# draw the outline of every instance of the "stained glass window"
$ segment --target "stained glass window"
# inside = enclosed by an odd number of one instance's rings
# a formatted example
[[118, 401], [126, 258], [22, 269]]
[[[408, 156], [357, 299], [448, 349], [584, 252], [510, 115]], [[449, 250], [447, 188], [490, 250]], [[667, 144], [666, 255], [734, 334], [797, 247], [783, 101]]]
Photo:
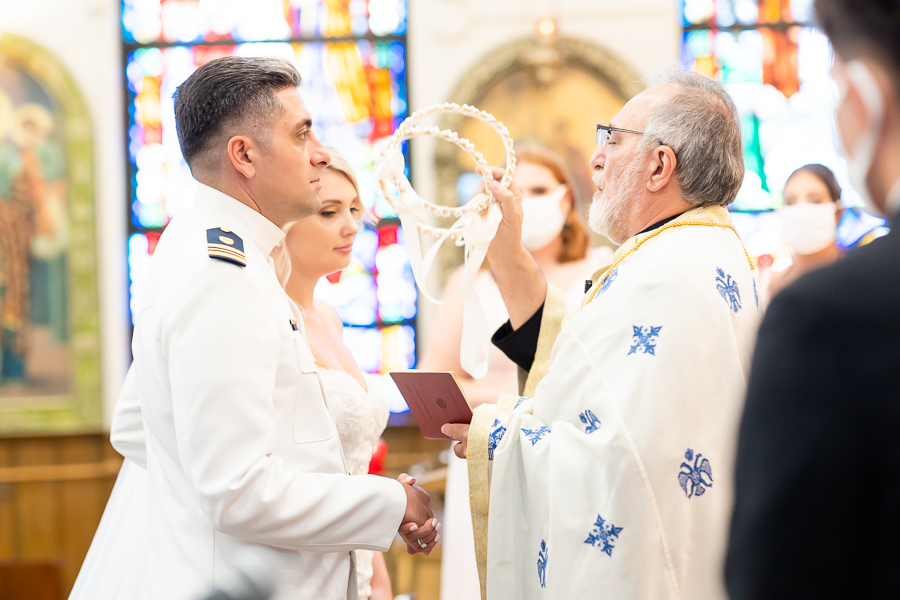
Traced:
[[416, 358], [416, 292], [403, 239], [391, 208], [376, 190], [372, 170], [375, 142], [391, 134], [407, 114], [406, 69], [406, 0], [258, 0], [251, 3], [228, 0], [123, 0], [122, 15], [129, 122], [128, 135], [131, 231], [128, 243], [130, 308], [135, 311], [149, 263], [162, 231], [179, 210], [191, 204], [197, 185], [180, 153], [174, 120], [173, 92], [197, 67], [222, 56], [280, 56], [293, 62], [302, 74], [301, 94], [316, 123], [315, 132], [325, 144], [337, 148], [355, 169], [364, 206], [381, 221], [377, 227], [362, 228], [355, 242], [351, 267], [320, 282], [316, 292], [333, 304], [345, 323], [345, 339], [363, 370], [384, 373], [395, 368], [413, 368]]
[[735, 101], [741, 115], [744, 140], [746, 173], [743, 186], [730, 209], [747, 214], [733, 216], [751, 254], [775, 253], [781, 237], [780, 219], [769, 212], [782, 206], [781, 192], [788, 177], [798, 167], [811, 163], [822, 163], [835, 173], [843, 189], [842, 202], [853, 210], [845, 211], [839, 234], [839, 244], [848, 247], [885, 222], [861, 211], [859, 195], [850, 187], [845, 163], [838, 153], [833, 114], [838, 98], [838, 90], [829, 73], [832, 60], [831, 47], [826, 37], [813, 26], [812, 0], [682, 0], [683, 17], [682, 62], [687, 66], [722, 81]]

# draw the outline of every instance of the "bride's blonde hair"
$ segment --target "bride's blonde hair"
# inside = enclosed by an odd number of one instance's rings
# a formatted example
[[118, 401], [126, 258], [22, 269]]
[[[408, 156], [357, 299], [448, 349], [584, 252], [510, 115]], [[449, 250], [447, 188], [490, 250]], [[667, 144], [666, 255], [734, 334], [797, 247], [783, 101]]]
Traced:
[[[331, 161], [326, 168], [342, 174], [351, 184], [356, 192], [356, 197], [351, 203], [351, 207], [357, 208], [364, 217], [371, 217], [363, 205], [359, 195], [359, 187], [355, 173], [349, 162], [333, 147], [325, 147], [331, 157]], [[273, 258], [277, 278], [284, 288], [290, 275], [291, 265], [289, 254], [285, 246], [285, 240], [281, 241], [273, 250], [270, 256]], [[285, 225], [283, 229], [286, 234], [295, 221]]]

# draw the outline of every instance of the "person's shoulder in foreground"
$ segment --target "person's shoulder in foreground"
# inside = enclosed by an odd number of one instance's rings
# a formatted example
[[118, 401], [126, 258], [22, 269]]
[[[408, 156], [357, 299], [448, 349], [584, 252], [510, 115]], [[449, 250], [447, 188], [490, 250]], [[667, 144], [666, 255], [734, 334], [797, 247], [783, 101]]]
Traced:
[[900, 235], [894, 233], [855, 251], [836, 264], [803, 277], [775, 298], [762, 325], [749, 381], [747, 403], [741, 429], [736, 470], [736, 502], [726, 571], [732, 598], [860, 597], [887, 592], [900, 595], [900, 552], [895, 541], [900, 535], [900, 519], [895, 508], [900, 500], [900, 397], [893, 376], [900, 359], [900, 314], [895, 303], [900, 294]]

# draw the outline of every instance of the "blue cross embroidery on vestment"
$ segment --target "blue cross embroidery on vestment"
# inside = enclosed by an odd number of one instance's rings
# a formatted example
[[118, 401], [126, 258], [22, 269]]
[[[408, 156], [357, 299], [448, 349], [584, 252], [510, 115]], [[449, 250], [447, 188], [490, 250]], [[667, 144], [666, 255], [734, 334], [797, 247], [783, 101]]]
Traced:
[[737, 283], [731, 275], [727, 275], [722, 268], [716, 268], [717, 275], [716, 279], [717, 289], [732, 311], [736, 313], [741, 309], [741, 302], [739, 289]]
[[688, 448], [684, 456], [690, 462], [683, 462], [681, 465], [682, 470], [678, 475], [678, 480], [687, 497], [698, 496], [703, 495], [708, 487], [712, 487], [713, 482], [710, 462], [699, 453], [694, 456], [693, 450]]
[[598, 290], [598, 294], [602, 294], [607, 291], [618, 275], [618, 266], [611, 271], [602, 284]]
[[600, 429], [601, 422], [589, 408], [579, 415], [581, 422], [587, 425], [585, 432], [587, 434], [595, 432]]
[[759, 305], [759, 297], [757, 289], [757, 287], [755, 279], [753, 279], [753, 288], [756, 306], [758, 309]]
[[493, 428], [490, 435], [488, 448], [489, 460], [493, 460], [494, 451], [503, 437], [506, 431], [506, 427], [500, 427], [499, 424], [500, 423], [499, 418], [494, 420]]
[[523, 432], [531, 442], [533, 447], [538, 441], [540, 441], [546, 434], [550, 433], [550, 428], [543, 426], [536, 429], [530, 429], [522, 428]]
[[615, 527], [612, 523], [608, 523], [598, 514], [597, 520], [584, 543], [592, 545], [594, 547], [598, 547], [610, 557], [615, 546], [615, 543], [624, 527]]
[[526, 400], [533, 398], [531, 397], [522, 397], [520, 396], [514, 408], [514, 410], [518, 408], [520, 404], [521, 404]]
[[663, 326], [655, 327], [651, 326], [649, 327], [633, 326], [633, 344], [629, 350], [628, 355], [634, 354], [641, 351], [646, 354], [650, 354], [655, 356], [655, 350], [658, 336]]
[[541, 550], [540, 550], [537, 562], [537, 569], [540, 585], [542, 588], [546, 588], [546, 571], [548, 559], [548, 547], [545, 541], [541, 540]]

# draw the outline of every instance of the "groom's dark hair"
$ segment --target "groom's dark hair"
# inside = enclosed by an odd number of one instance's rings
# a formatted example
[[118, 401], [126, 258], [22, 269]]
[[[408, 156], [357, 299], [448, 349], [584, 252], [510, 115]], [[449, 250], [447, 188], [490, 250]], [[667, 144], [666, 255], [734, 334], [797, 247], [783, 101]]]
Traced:
[[300, 85], [301, 79], [299, 72], [289, 61], [276, 58], [255, 58], [223, 57], [209, 62], [198, 69], [178, 87], [173, 97], [177, 133], [183, 157], [191, 168], [214, 166], [215, 160], [210, 151], [235, 135], [245, 134], [265, 147], [271, 139], [272, 125], [284, 109], [275, 94], [280, 91]]

